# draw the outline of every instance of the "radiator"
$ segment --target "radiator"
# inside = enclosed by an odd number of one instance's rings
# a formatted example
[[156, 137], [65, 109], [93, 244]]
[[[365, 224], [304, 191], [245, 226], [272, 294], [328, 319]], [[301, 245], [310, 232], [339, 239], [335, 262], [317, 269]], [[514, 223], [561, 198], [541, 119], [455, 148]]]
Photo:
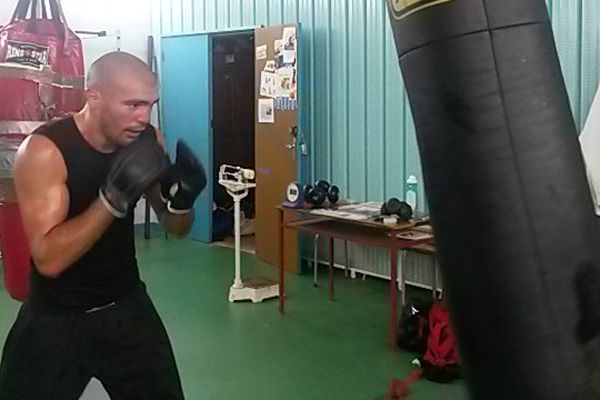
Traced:
[[[390, 255], [388, 249], [348, 242], [348, 266], [354, 278], [357, 274], [390, 280]], [[402, 262], [406, 284], [432, 290], [434, 282], [438, 282], [436, 289], [441, 290], [443, 286], [442, 276], [435, 256], [408, 250], [399, 252], [398, 261], [398, 267]], [[345, 268], [346, 262], [344, 249], [346, 243], [342, 240], [334, 240], [334, 267]], [[320, 264], [328, 265], [329, 255], [329, 239], [319, 238], [318, 245], [317, 259]], [[314, 252], [311, 239], [310, 245], [306, 245], [303, 257], [309, 264], [313, 264]]]

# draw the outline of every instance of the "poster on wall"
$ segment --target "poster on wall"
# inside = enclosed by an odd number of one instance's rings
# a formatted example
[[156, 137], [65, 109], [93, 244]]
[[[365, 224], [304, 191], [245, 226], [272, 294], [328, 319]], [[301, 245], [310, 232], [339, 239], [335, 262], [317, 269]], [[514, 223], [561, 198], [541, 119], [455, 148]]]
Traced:
[[296, 31], [295, 27], [285, 27], [283, 31], [282, 45], [283, 47], [282, 51], [283, 59], [283, 64], [289, 64], [294, 63], [295, 59], [296, 49]]
[[276, 70], [275, 61], [273, 60], [267, 60], [265, 65], [263, 69], [265, 71], [274, 73]]
[[[270, 107], [274, 110], [294, 111], [298, 109], [297, 66], [297, 32], [296, 27], [284, 27], [281, 38], [273, 40], [273, 47], [274, 53], [273, 58], [266, 59], [261, 75], [259, 91], [260, 96], [271, 98], [272, 103], [259, 102], [259, 107], [264, 106], [263, 111]], [[259, 122], [268, 123], [270, 122], [266, 114], [259, 111]], [[263, 50], [262, 46], [256, 47], [257, 55], [257, 59], [267, 52], [267, 49]]]
[[274, 107], [276, 110], [289, 111], [293, 111], [297, 110], [298, 104], [296, 99], [293, 99], [285, 97], [279, 97], [275, 99], [274, 103]]
[[293, 100], [297, 99], [297, 68], [293, 67], [291, 73], [292, 71], [292, 75], [290, 83], [290, 87], [289, 98]]
[[268, 58], [267, 57], [267, 45], [262, 45], [257, 47], [256, 48], [256, 60], [260, 60]]
[[294, 77], [294, 69], [291, 67], [282, 67], [277, 70], [276, 77], [276, 97], [284, 97], [289, 98], [291, 90], [293, 77]]
[[273, 99], [258, 99], [258, 123], [274, 123], [274, 103]]
[[277, 79], [276, 74], [266, 71], [262, 71], [261, 73], [260, 96], [271, 97], [273, 98], [276, 97], [276, 93]]

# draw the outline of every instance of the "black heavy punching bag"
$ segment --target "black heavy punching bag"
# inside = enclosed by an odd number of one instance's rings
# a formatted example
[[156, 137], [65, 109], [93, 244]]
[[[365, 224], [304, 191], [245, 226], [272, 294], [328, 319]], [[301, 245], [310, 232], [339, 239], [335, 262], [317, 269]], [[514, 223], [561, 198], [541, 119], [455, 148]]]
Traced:
[[495, 400], [600, 399], [600, 231], [593, 210], [575, 130], [544, 0], [387, 0], [401, 69], [414, 116], [428, 200], [447, 292], [469, 389], [474, 399]]

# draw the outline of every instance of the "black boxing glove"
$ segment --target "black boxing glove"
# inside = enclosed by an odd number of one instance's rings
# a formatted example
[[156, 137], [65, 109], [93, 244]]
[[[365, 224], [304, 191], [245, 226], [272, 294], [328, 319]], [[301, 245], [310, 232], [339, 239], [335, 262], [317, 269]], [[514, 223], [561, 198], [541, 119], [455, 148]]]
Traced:
[[99, 197], [111, 214], [119, 219], [125, 217], [131, 205], [136, 202], [146, 189], [163, 177], [170, 167], [162, 149], [151, 135], [143, 134], [134, 141], [120, 150], [113, 160], [105, 184], [99, 189]]
[[177, 143], [175, 164], [172, 165], [161, 181], [161, 197], [164, 203], [166, 203], [168, 211], [175, 214], [184, 214], [189, 212], [193, 206], [195, 200], [206, 186], [207, 182], [206, 173], [202, 164], [198, 158], [194, 155], [190, 147], [180, 139]]

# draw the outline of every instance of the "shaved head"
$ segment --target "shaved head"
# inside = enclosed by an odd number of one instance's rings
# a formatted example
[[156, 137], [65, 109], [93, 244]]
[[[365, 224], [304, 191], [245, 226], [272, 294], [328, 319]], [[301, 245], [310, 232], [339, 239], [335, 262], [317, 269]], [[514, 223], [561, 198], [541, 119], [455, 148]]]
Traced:
[[100, 57], [91, 65], [89, 69], [86, 83], [88, 88], [100, 90], [106, 89], [120, 84], [122, 80], [128, 80], [133, 79], [156, 85], [156, 77], [144, 62], [138, 58], [126, 52], [110, 52]]
[[100, 57], [90, 66], [87, 77], [86, 100], [84, 111], [87, 124], [94, 126], [101, 136], [110, 144], [121, 146], [126, 145], [136, 138], [146, 127], [150, 123], [152, 107], [158, 102], [158, 83], [155, 75], [142, 60], [128, 53], [122, 52], [111, 52]]

